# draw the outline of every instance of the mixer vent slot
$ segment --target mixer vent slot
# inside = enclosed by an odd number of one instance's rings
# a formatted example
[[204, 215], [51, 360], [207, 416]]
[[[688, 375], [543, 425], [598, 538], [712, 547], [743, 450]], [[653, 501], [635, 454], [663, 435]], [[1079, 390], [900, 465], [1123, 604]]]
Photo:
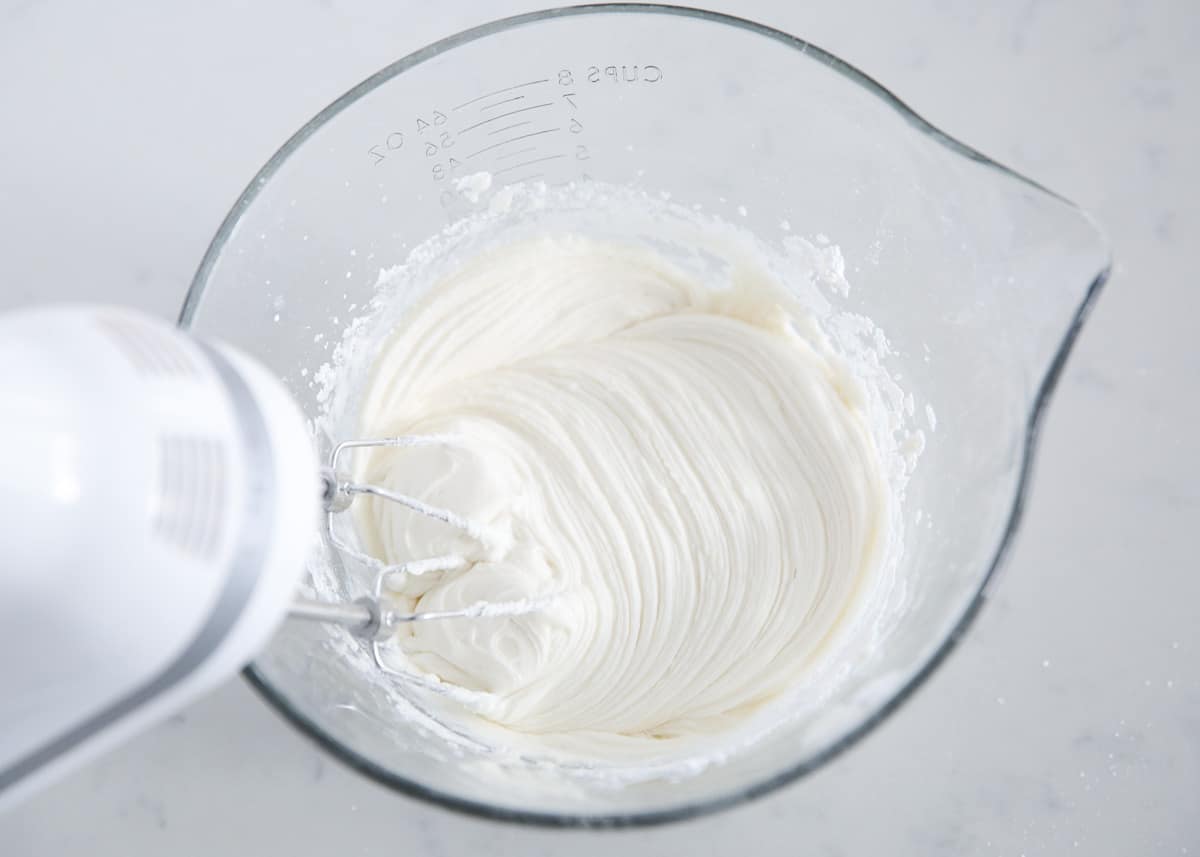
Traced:
[[160, 437], [158, 445], [158, 503], [154, 513], [153, 528], [158, 537], [185, 553], [207, 561], [213, 558], [222, 539], [223, 510], [226, 500], [228, 471], [227, 450], [219, 440], [200, 435], [168, 435]]
[[199, 373], [193, 355], [176, 340], [170, 333], [140, 321], [112, 316], [100, 319], [98, 323], [134, 367], [142, 373], [165, 377], [194, 377]]

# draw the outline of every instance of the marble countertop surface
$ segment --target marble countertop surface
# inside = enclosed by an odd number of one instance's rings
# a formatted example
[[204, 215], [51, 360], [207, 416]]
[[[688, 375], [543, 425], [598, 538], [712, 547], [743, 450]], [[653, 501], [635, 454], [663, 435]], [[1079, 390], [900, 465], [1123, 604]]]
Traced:
[[[812, 2], [730, 0], [709, 5], [785, 29], [830, 50], [882, 81], [934, 124], [1090, 209], [1112, 236], [1115, 274], [1078, 343], [1046, 421], [1025, 524], [996, 595], [960, 648], [907, 706], [832, 766], [750, 805], [687, 823], [647, 830], [599, 833], [534, 830], [470, 818], [390, 793], [341, 766], [285, 724], [240, 679], [0, 818], [0, 853], [6, 857], [252, 854], [327, 855], [469, 854], [718, 855], [753, 849], [758, 855], [1200, 855], [1200, 574], [1192, 528], [1200, 526], [1200, 299], [1188, 245], [1200, 221], [1200, 9], [1193, 0], [1023, 0], [999, 5], [953, 0]], [[0, 310], [48, 298], [120, 301], [173, 317], [210, 236], [247, 180], [285, 138], [330, 100], [377, 69], [432, 40], [489, 19], [538, 7], [531, 2], [213, 2], [190, 4], [0, 0]]]

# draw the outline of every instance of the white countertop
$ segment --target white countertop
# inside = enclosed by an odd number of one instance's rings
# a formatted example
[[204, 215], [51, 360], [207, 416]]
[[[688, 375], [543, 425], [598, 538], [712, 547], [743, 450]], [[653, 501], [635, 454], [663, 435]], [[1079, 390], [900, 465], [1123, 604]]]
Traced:
[[[1200, 578], [1193, 528], [1200, 526], [1200, 350], [1195, 339], [1200, 300], [1188, 248], [1200, 228], [1200, 10], [1192, 0], [1030, 0], [991, 12], [968, 0], [785, 2], [730, 0], [709, 4], [795, 33], [839, 55], [885, 83], [934, 124], [1072, 199], [1095, 214], [1113, 238], [1116, 272], [1076, 348], [1045, 423], [1026, 522], [994, 599], [949, 662], [897, 715], [827, 769], [753, 804], [693, 822], [649, 830], [602, 833], [533, 830], [472, 819], [390, 793], [347, 770], [287, 726], [237, 678], [202, 702], [0, 818], [0, 855], [287, 854], [291, 855], [624, 854], [899, 855], [1200, 855]], [[284, 2], [179, 4], [2, 0], [0, 15], [0, 310], [45, 298], [120, 301], [173, 317], [207, 242], [242, 187], [280, 142], [326, 103], [378, 68], [433, 39], [540, 3]]]

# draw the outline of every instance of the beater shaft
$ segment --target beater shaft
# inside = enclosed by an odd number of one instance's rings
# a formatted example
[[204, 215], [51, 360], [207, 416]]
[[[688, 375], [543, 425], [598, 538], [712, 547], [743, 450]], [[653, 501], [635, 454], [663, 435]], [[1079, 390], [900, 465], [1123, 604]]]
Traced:
[[293, 600], [288, 617], [340, 625], [346, 628], [358, 636], [373, 638], [379, 631], [381, 625], [379, 605], [371, 598], [364, 598], [351, 602], [327, 602], [297, 597]]

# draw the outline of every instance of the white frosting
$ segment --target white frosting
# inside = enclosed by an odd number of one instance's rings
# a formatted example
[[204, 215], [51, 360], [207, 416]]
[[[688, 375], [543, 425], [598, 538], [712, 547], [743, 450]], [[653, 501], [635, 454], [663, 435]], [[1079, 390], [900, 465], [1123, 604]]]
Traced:
[[393, 653], [398, 665], [437, 678], [465, 706], [495, 724], [598, 759], [624, 742], [693, 737], [726, 730], [795, 684], [818, 663], [875, 580], [888, 527], [888, 488], [867, 422], [862, 391], [790, 296], [760, 275], [736, 269], [721, 289], [694, 280], [645, 247], [568, 236], [525, 240], [477, 258], [435, 286], [407, 312], [381, 348], [361, 403], [362, 436], [447, 435], [451, 443], [375, 450], [360, 457], [359, 477], [463, 514], [480, 530], [478, 539], [382, 499], [364, 498], [354, 505], [356, 528], [365, 549], [391, 563], [451, 554], [467, 559], [464, 569], [409, 576], [395, 592], [404, 610], [452, 610], [486, 601], [519, 606], [491, 616], [412, 623], [399, 629]]

